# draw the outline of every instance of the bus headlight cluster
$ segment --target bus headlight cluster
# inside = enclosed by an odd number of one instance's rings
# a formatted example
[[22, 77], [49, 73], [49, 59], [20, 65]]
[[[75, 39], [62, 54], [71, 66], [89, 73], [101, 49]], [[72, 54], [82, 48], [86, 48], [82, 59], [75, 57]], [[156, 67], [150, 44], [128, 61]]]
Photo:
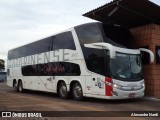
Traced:
[[144, 81], [140, 83], [142, 88], [146, 86], [145, 85]]
[[143, 82], [142, 87], [145, 87], [145, 84]]
[[120, 85], [108, 82], [106, 82], [106, 84], [115, 88], [120, 89], [121, 89], [122, 85], [121, 87]]
[[113, 84], [113, 87], [119, 89], [121, 89], [122, 86], [115, 84]]

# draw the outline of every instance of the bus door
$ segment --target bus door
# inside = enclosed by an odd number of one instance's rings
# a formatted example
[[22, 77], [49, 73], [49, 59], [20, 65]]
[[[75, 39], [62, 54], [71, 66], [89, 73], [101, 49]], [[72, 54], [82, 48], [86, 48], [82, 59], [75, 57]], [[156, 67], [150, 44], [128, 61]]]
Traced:
[[104, 71], [105, 67], [103, 60], [104, 62], [104, 58], [100, 57], [95, 57], [94, 59], [93, 57], [91, 64], [92, 62], [92, 72], [93, 70], [92, 75], [92, 94], [101, 95], [105, 95], [105, 85], [104, 78], [105, 80], [104, 74], [103, 76], [105, 69]]

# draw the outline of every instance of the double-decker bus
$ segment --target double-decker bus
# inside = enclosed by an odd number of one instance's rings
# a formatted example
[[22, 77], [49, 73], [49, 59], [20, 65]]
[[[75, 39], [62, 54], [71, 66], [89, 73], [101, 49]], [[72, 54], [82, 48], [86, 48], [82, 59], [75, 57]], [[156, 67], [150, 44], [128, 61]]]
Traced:
[[23, 92], [25, 89], [58, 93], [61, 98], [67, 98], [70, 93], [75, 100], [80, 100], [84, 97], [90, 97], [106, 99], [120, 99], [135, 98], [144, 96], [145, 85], [144, 80], [142, 74], [141, 51], [149, 53], [151, 62], [155, 59], [153, 54], [150, 50], [142, 48], [133, 49], [132, 38], [130, 32], [126, 29], [118, 26], [103, 24], [105, 23], [99, 23], [89, 23], [77, 26], [60, 33], [51, 36], [17, 48], [13, 49], [8, 52], [8, 61], [7, 70], [8, 74], [7, 79], [7, 85], [15, 88], [18, 92]]

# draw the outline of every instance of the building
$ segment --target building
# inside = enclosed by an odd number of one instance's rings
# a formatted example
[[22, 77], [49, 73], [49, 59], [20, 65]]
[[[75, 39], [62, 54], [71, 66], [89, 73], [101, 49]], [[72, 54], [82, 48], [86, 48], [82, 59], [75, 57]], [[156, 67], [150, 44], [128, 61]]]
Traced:
[[160, 10], [160, 6], [148, 0], [113, 0], [113, 1], [95, 9], [83, 14], [83, 16], [102, 22], [110, 24], [114, 24], [123, 26], [129, 28], [134, 37], [134, 43], [135, 43], [137, 47], [141, 47], [148, 48], [154, 52], [155, 58], [154, 63], [149, 63], [149, 59], [147, 55], [143, 55], [143, 72], [146, 86], [146, 90], [145, 92], [146, 96], [153, 96], [159, 98], [160, 98], [160, 16], [159, 14]]

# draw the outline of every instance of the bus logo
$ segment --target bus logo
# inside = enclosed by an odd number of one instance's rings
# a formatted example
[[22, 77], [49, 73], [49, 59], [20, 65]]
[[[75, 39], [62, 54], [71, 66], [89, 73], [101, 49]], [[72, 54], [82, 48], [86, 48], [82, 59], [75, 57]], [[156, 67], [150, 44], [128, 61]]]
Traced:
[[11, 112], [2, 112], [2, 117], [11, 117]]

